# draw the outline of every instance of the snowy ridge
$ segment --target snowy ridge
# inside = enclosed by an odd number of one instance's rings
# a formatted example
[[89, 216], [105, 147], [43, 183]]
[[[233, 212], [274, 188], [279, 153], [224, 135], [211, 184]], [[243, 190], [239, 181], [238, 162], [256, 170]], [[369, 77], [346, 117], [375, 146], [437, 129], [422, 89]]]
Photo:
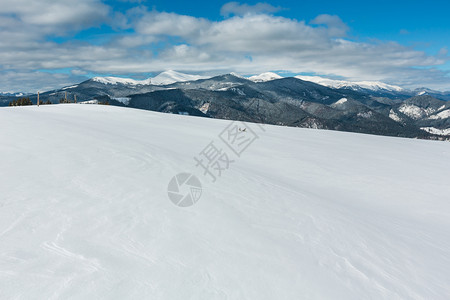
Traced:
[[196, 80], [210, 78], [207, 76], [194, 75], [186, 74], [182, 73], [171, 70], [169, 70], [161, 73], [155, 77], [151, 79], [151, 83], [157, 85], [166, 85], [171, 84], [177, 82], [194, 81]]
[[414, 93], [418, 96], [422, 95], [437, 94], [445, 94], [449, 92], [442, 92], [437, 90], [433, 90], [425, 87], [420, 87], [422, 88], [418, 88], [414, 89]]
[[275, 73], [271, 72], [266, 72], [258, 75], [253, 75], [255, 76], [248, 77], [248, 79], [254, 82], [265, 82], [283, 78], [283, 77]]
[[161, 73], [153, 78], [149, 78], [144, 80], [136, 80], [128, 78], [114, 77], [96, 77], [92, 78], [92, 80], [100, 83], [107, 84], [115, 85], [119, 84], [128, 85], [151, 85], [149, 84], [158, 85], [166, 85], [178, 82], [192, 81], [201, 79], [210, 78], [205, 76], [185, 74], [171, 70]]
[[117, 85], [117, 84], [130, 85], [147, 85], [152, 83], [152, 79], [150, 78], [143, 80], [136, 80], [128, 78], [112, 77], [95, 77], [91, 80], [104, 84]]
[[335, 80], [321, 77], [317, 76], [308, 76], [298, 75], [294, 77], [303, 80], [313, 82], [318, 84], [332, 88], [347, 88], [355, 90], [366, 89], [374, 91], [381, 91], [383, 90], [397, 92], [401, 92], [405, 90], [399, 86], [391, 85], [377, 81], [359, 81], [355, 82], [340, 80]]
[[230, 73], [229, 74], [235, 77], [248, 80], [249, 79], [237, 73], [233, 72], [232, 72]]
[[[237, 124], [258, 134], [258, 138], [237, 158], [218, 137], [232, 121], [190, 117], [103, 105], [61, 104], [0, 109], [0, 161], [0, 292], [3, 299], [93, 299], [106, 298], [163, 299], [358, 299], [447, 299], [449, 294], [450, 262], [450, 212], [448, 174], [450, 167], [450, 143], [265, 125], [261, 128], [253, 123]], [[168, 182], [179, 172], [191, 172], [199, 178], [203, 188], [201, 198], [194, 206], [183, 208], [175, 206], [168, 198]], [[233, 162], [214, 183], [194, 159], [211, 142], [229, 155]]]

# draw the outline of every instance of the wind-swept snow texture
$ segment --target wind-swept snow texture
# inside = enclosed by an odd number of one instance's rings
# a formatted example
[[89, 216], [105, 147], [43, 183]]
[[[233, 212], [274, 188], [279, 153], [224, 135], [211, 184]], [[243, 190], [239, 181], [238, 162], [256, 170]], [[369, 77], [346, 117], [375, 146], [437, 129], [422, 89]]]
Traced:
[[[238, 158], [228, 151], [234, 161], [214, 184], [195, 163], [194, 159], [212, 140], [223, 152], [227, 150], [218, 137], [230, 121], [164, 114], [147, 111], [96, 105], [63, 104], [37, 107], [7, 107], [0, 110], [0, 299], [99, 299], [450, 299], [450, 143], [396, 138], [319, 130], [265, 126], [264, 131], [252, 124], [247, 124], [259, 137]], [[182, 172], [193, 172], [200, 179], [203, 188], [201, 199], [193, 206], [182, 208], [176, 206], [168, 199], [167, 188], [170, 179]]]

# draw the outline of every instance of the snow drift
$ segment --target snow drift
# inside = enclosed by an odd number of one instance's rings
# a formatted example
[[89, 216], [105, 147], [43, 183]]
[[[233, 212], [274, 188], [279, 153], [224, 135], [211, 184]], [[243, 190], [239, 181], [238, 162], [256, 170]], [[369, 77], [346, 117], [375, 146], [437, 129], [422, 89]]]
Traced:
[[[211, 142], [227, 152], [219, 137], [230, 121], [164, 114], [110, 106], [63, 104], [37, 107], [0, 108], [0, 298], [62, 298], [85, 299], [92, 298], [213, 299], [447, 299], [450, 294], [450, 186], [448, 182], [450, 166], [450, 143], [385, 137], [339, 132], [269, 126], [261, 128], [254, 124], [240, 125], [254, 131], [258, 138], [239, 156], [228, 153], [233, 161], [214, 184], [193, 159]], [[201, 181], [203, 189], [201, 198], [194, 206], [178, 208], [168, 199], [167, 184], [179, 172], [193, 172]]]

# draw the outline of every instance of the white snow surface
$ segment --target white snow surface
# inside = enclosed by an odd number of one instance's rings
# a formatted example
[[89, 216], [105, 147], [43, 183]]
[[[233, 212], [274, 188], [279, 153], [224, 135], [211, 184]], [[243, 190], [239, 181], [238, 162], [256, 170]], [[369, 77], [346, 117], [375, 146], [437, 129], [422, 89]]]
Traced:
[[[259, 299], [447, 299], [450, 294], [450, 184], [450, 143], [376, 136], [321, 130], [264, 126], [264, 131], [254, 124], [246, 124], [260, 137], [238, 158], [217, 137], [232, 121], [165, 114], [103, 105], [58, 104], [35, 107], [7, 107], [0, 110], [0, 298], [5, 299]], [[179, 172], [194, 172], [204, 185], [201, 199], [192, 207], [178, 208], [167, 197], [167, 184]], [[212, 141], [235, 161], [213, 184], [200, 167], [196, 169], [194, 159]]]
[[258, 75], [253, 75], [255, 76], [248, 77], [248, 79], [254, 82], [265, 82], [283, 78], [283, 77], [275, 73], [271, 72], [266, 72]]
[[333, 88], [348, 88], [356, 90], [362, 89], [366, 89], [376, 91], [383, 90], [399, 92], [404, 91], [404, 89], [398, 86], [392, 85], [377, 81], [359, 81], [351, 82], [353, 81], [335, 80], [318, 76], [310, 76], [298, 75], [294, 77], [303, 80], [313, 82], [321, 85]]

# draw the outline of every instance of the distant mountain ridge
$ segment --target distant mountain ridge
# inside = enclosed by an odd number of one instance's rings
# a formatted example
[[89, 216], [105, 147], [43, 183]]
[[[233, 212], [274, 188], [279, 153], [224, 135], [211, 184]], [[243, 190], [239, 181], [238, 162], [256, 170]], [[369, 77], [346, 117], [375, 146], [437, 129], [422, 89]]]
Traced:
[[406, 90], [398, 86], [392, 85], [377, 81], [360, 81], [356, 82], [340, 80], [334, 80], [317, 76], [304, 76], [298, 75], [294, 77], [302, 80], [309, 81], [332, 88], [340, 89], [343, 88], [347, 88], [355, 90], [365, 89], [369, 90], [376, 91], [384, 90], [394, 92], [402, 92]]
[[[179, 114], [186, 114], [205, 117], [248, 121], [287, 126], [316, 128], [406, 137], [433, 139], [449, 139], [450, 117], [450, 103], [436, 98], [426, 92], [416, 96], [415, 92], [408, 91], [398, 87], [380, 83], [367, 83], [335, 85], [336, 81], [319, 84], [310, 80], [303, 80], [298, 77], [282, 77], [278, 74], [269, 72], [247, 78], [233, 73], [211, 77], [185, 74], [173, 71], [166, 71], [155, 77], [140, 81], [115, 77], [96, 77], [75, 85], [40, 94], [41, 100], [56, 103], [67, 95], [69, 99], [77, 98], [78, 102], [96, 103], [101, 102], [113, 105]], [[30, 99], [36, 103], [36, 95], [31, 95]]]
[[0, 92], [0, 96], [9, 97], [23, 97], [29, 95], [31, 95], [31, 93], [17, 92]]
[[[427, 95], [437, 96], [445, 100], [450, 100], [450, 91], [441, 92], [423, 87], [410, 90], [398, 86], [377, 81], [351, 81], [330, 79], [325, 77], [317, 76], [296, 75], [295, 78], [316, 83], [317, 84], [335, 89], [349, 89], [357, 91], [388, 92], [404, 96]], [[109, 76], [105, 77], [94, 77], [89, 79], [103, 84], [136, 86], [141, 85], [167, 85], [179, 82], [195, 81], [201, 79], [208, 79], [215, 76], [209, 76], [195, 75], [183, 73], [172, 70], [167, 70], [154, 77], [150, 77], [143, 80], [138, 80], [129, 78]], [[263, 82], [286, 78], [274, 72], [265, 72], [260, 74], [247, 77], [234, 73], [230, 74], [243, 79], [247, 79], [254, 82]], [[0, 96], [17, 96], [32, 95], [29, 93], [11, 93], [13, 92], [4, 93], [0, 92]], [[69, 86], [61, 89], [66, 89], [73, 86]]]

